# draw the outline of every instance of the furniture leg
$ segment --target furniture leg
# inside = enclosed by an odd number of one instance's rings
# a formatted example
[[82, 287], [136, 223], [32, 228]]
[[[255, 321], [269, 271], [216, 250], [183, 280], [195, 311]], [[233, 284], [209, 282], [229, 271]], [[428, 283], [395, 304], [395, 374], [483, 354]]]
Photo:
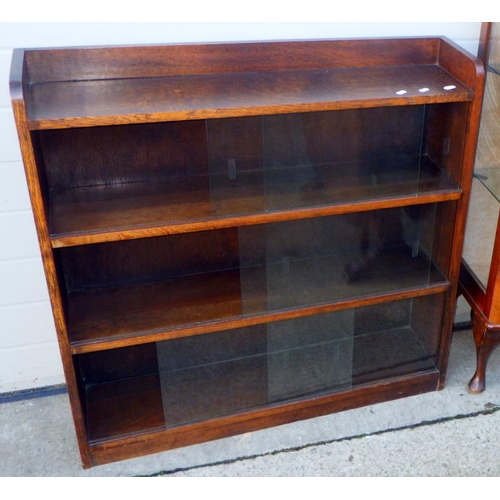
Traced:
[[500, 339], [495, 331], [492, 330], [483, 324], [479, 319], [476, 312], [472, 311], [471, 313], [472, 319], [472, 325], [474, 340], [476, 347], [476, 371], [469, 383], [469, 389], [475, 393], [480, 393], [484, 391], [485, 387], [486, 366], [489, 358], [494, 349], [499, 345]]

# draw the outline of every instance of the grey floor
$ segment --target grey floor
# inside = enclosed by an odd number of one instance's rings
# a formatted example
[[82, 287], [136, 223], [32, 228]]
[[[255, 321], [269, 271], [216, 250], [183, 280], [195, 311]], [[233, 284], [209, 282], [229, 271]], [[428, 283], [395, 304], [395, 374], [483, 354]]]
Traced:
[[441, 391], [349, 411], [171, 451], [84, 470], [81, 466], [71, 419], [67, 396], [63, 394], [0, 404], [0, 477], [151, 476], [286, 477], [399, 477], [416, 476], [421, 477], [500, 476], [500, 348], [492, 354], [488, 368], [487, 391], [477, 396], [467, 391], [467, 383], [474, 370], [474, 348], [470, 331], [459, 331], [454, 334], [446, 388]]

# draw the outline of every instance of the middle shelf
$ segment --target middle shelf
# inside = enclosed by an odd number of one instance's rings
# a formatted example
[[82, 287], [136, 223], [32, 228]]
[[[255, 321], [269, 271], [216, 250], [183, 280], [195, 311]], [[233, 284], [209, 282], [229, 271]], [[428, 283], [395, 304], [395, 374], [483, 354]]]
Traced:
[[438, 292], [449, 288], [445, 270], [437, 265], [450, 250], [446, 245], [434, 246], [444, 203], [439, 203], [231, 228], [62, 248], [56, 250], [65, 282], [69, 340], [74, 354], [161, 339], [175, 338], [260, 323], [270, 319], [283, 319], [393, 298], [407, 292], [408, 297]]

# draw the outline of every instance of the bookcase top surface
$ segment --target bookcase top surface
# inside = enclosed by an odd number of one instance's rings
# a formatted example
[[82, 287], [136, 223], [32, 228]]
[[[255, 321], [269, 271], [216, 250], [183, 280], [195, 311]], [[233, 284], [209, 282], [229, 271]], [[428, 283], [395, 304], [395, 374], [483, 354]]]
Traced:
[[460, 49], [439, 38], [411, 38], [405, 39], [328, 40], [312, 41], [169, 45], [155, 46], [42, 49], [19, 50], [15, 52], [11, 77], [11, 89], [24, 89], [20, 93], [25, 102], [28, 125], [31, 130], [111, 125], [317, 111], [341, 109], [466, 101], [472, 100], [474, 93], [463, 74], [470, 73], [475, 61]]

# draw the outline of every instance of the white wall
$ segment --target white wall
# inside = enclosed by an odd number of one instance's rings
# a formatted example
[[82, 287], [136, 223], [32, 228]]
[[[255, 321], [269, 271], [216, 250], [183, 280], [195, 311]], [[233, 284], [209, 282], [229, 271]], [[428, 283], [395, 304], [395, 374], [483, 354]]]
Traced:
[[328, 38], [387, 36], [421, 36], [442, 35], [447, 36], [475, 55], [477, 51], [480, 22], [423, 22], [405, 23], [397, 22], [347, 23], [309, 22], [273, 23], [269, 22], [233, 23], [65, 23], [18, 23], [0, 23], [0, 336], [0, 393], [58, 384], [64, 381], [51, 313], [18, 144], [9, 100], [8, 81], [11, 54], [14, 47], [68, 46], [77, 45], [171, 43], [176, 42]]

